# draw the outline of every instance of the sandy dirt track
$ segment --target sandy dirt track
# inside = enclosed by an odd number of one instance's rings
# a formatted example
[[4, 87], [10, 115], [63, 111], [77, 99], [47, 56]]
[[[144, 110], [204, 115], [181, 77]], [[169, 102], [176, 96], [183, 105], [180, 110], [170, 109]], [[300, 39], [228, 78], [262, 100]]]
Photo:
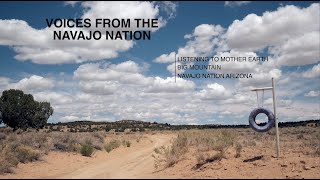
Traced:
[[151, 144], [147, 147], [143, 146], [138, 148], [130, 149], [132, 150], [126, 153], [120, 152], [116, 153], [112, 156], [104, 161], [100, 163], [95, 164], [91, 164], [84, 168], [79, 169], [71, 173], [56, 176], [51, 178], [77, 178], [75, 179], [82, 178], [143, 178], [152, 177], [152, 174], [154, 171], [152, 153], [155, 148], [163, 145], [169, 142], [170, 138], [163, 136], [150, 136]]
[[[171, 167], [163, 169], [155, 169], [153, 156], [154, 148], [164, 145], [169, 145], [172, 138], [176, 137], [176, 133], [168, 133], [144, 134], [138, 143], [135, 139], [131, 137], [132, 146], [128, 147], [122, 147], [112, 150], [109, 154], [105, 151], [97, 151], [90, 157], [85, 157], [78, 153], [73, 153], [52, 151], [47, 155], [42, 158], [44, 160], [24, 164], [20, 163], [15, 169], [15, 173], [0, 175], [0, 179], [23, 178], [59, 179], [86, 178], [90, 179], [99, 178], [103, 179], [114, 178], [131, 178], [135, 179], [146, 178], [158, 179], [173, 178], [202, 178], [212, 179], [215, 178], [256, 178], [260, 179], [267, 178], [283, 178], [290, 179], [315, 178], [320, 179], [320, 156], [313, 154], [314, 150], [306, 147], [304, 143], [310, 137], [304, 134], [304, 140], [298, 140], [294, 138], [298, 135], [291, 133], [292, 128], [290, 131], [291, 137], [283, 131], [281, 158], [275, 158], [275, 145], [273, 139], [265, 139], [273, 136], [266, 134], [258, 140], [254, 141], [256, 144], [244, 147], [241, 151], [241, 157], [235, 158], [235, 150], [231, 148], [226, 151], [225, 158], [204, 165], [198, 169], [193, 169], [197, 162], [197, 156], [199, 152], [192, 148], [181, 159], [178, 163]], [[261, 156], [263, 158], [250, 162], [244, 161]], [[245, 136], [239, 139], [250, 138], [250, 134], [246, 132]]]
[[43, 158], [43, 161], [39, 161], [25, 164], [19, 164], [17, 169], [14, 171], [17, 173], [2, 175], [0, 177], [1, 179], [14, 178], [53, 178], [60, 179], [64, 178], [68, 179], [85, 178], [156, 178], [171, 178], [169, 177], [158, 177], [154, 174], [155, 170], [154, 165], [154, 160], [152, 156], [153, 149], [169, 143], [173, 135], [165, 135], [157, 134], [155, 135], [148, 135], [139, 143], [136, 142], [129, 148], [122, 147], [114, 150], [109, 153], [102, 151], [98, 151], [91, 157], [85, 157], [75, 153], [53, 152]]

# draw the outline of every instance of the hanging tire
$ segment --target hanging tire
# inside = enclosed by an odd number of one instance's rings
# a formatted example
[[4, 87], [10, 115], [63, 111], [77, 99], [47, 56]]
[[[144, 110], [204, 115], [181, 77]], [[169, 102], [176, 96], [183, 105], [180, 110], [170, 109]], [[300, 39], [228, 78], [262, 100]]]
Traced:
[[[274, 114], [270, 110], [262, 108], [255, 108], [250, 114], [249, 119], [249, 123], [251, 128], [258, 132], [265, 132], [269, 131], [272, 127], [274, 127], [275, 122], [275, 118]], [[256, 122], [255, 120], [257, 115], [259, 114], [262, 113], [266, 114], [268, 118], [268, 123], [263, 126], [259, 126]]]

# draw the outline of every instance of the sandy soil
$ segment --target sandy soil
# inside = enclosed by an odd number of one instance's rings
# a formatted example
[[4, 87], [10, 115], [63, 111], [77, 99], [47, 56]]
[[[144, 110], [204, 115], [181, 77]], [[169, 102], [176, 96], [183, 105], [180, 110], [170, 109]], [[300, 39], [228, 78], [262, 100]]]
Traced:
[[[154, 168], [154, 160], [152, 155], [154, 148], [169, 144], [171, 139], [176, 135], [172, 134], [158, 134], [151, 135], [145, 134], [140, 142], [133, 142], [130, 148], [122, 147], [114, 150], [109, 153], [102, 151], [96, 151], [92, 157], [84, 157], [77, 153], [51, 152], [40, 161], [24, 164], [19, 164], [14, 173], [10, 174], [0, 175], [0, 179], [7, 178], [78, 178], [247, 178], [320, 178], [320, 157], [304, 153], [296, 148], [283, 145], [280, 159], [273, 157], [275, 155], [274, 144], [270, 144], [266, 146], [261, 146], [258, 144], [254, 147], [247, 147], [243, 149], [239, 158], [235, 158], [232, 150], [228, 151], [226, 158], [206, 164], [200, 168], [195, 169], [196, 159], [196, 152], [190, 152], [185, 155], [184, 158], [172, 167], [160, 170]], [[260, 156], [262, 158], [251, 162], [243, 162], [253, 158]], [[303, 146], [299, 148], [305, 149]]]
[[[207, 178], [212, 179], [212, 178], [217, 179], [223, 178], [234, 179], [273, 179], [277, 178], [286, 179], [309, 179], [320, 178], [320, 157], [313, 157], [302, 153], [282, 152], [281, 157], [279, 158], [274, 157], [275, 153], [274, 149], [271, 148], [258, 152], [253, 149], [244, 149], [240, 158], [234, 158], [234, 153], [229, 152], [229, 156], [226, 158], [219, 161], [208, 163], [198, 169], [194, 168], [197, 163], [195, 159], [196, 154], [188, 153], [182, 161], [177, 163], [173, 167], [167, 168], [157, 173], [157, 176], [161, 177], [163, 175], [169, 175], [173, 177], [184, 178], [199, 178], [203, 179]], [[261, 159], [250, 162], [244, 162], [244, 160], [253, 159], [262, 155]]]
[[[70, 179], [75, 178], [145, 178], [152, 177], [157, 178], [156, 174], [152, 173], [155, 171], [153, 161], [152, 153], [155, 148], [169, 143], [172, 135], [160, 135], [146, 135], [139, 143], [135, 142], [128, 148], [122, 147], [114, 150], [109, 153], [102, 151], [98, 151], [91, 157], [84, 157], [77, 153], [55, 152], [51, 152], [40, 161], [24, 164], [20, 163], [13, 174], [0, 175], [0, 179], [23, 178], [57, 178], [55, 179], [66, 178]], [[166, 178], [165, 176], [160, 178]]]

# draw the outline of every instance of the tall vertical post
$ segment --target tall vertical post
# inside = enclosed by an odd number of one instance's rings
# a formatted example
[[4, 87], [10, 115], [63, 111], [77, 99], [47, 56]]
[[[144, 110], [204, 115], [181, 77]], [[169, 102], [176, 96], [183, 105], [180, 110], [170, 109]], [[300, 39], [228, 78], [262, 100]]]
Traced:
[[272, 85], [273, 89], [272, 87], [273, 97], [273, 102], [274, 112], [275, 120], [276, 136], [276, 148], [277, 158], [279, 158], [280, 154], [280, 148], [279, 135], [278, 124], [278, 120], [276, 108], [276, 100], [275, 87], [274, 78], [272, 78]]

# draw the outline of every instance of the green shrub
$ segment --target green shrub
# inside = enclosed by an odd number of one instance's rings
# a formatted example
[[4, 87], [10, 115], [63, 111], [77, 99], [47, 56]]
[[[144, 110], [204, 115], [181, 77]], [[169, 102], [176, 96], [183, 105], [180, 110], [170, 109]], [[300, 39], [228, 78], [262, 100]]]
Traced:
[[90, 157], [92, 154], [94, 150], [93, 146], [89, 144], [85, 144], [81, 146], [80, 153], [84, 156]]
[[105, 149], [108, 153], [112, 151], [112, 150], [117, 148], [120, 147], [120, 141], [118, 140], [112, 140], [112, 141], [106, 144], [104, 148], [105, 148]]

